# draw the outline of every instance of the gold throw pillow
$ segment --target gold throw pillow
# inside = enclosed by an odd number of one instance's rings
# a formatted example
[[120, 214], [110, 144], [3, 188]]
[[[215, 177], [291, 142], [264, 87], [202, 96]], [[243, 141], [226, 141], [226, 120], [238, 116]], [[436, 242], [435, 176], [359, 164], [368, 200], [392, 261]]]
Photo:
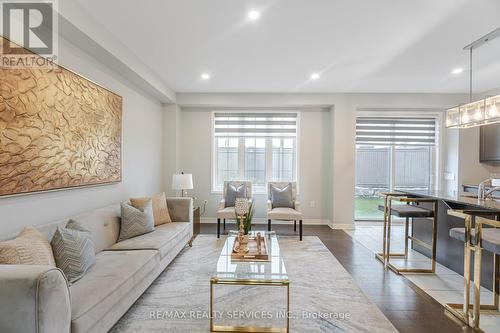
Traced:
[[14, 239], [0, 242], [0, 264], [14, 264], [37, 265], [45, 265], [56, 266], [51, 246], [46, 236], [41, 233], [34, 227], [25, 227], [19, 235]]
[[152, 200], [153, 212], [154, 219], [155, 223], [155, 226], [160, 225], [166, 223], [172, 222], [169, 213], [166, 199], [166, 195], [164, 192], [154, 196], [153, 198], [131, 198], [130, 201], [132, 206], [139, 209], [143, 207], [148, 201], [148, 200]]

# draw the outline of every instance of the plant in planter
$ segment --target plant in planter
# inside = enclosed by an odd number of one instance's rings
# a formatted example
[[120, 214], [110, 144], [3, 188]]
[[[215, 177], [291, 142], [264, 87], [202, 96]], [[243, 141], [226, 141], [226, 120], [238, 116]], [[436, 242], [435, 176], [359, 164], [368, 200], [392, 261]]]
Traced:
[[238, 198], [235, 206], [236, 220], [238, 228], [240, 227], [240, 224], [243, 224], [244, 234], [247, 235], [251, 229], [251, 225], [253, 217], [254, 212], [253, 207], [253, 203], [248, 203], [248, 199], [240, 200]]

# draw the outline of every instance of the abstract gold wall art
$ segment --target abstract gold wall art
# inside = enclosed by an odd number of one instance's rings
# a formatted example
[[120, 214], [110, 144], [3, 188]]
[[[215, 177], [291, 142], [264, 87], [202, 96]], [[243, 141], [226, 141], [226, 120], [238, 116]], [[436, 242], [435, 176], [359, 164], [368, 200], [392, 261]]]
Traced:
[[[121, 182], [121, 148], [122, 98], [106, 89], [56, 64], [53, 68], [40, 69], [31, 67], [16, 69], [0, 68], [0, 196], [118, 182]], [[0, 43], [9, 42], [5, 38], [0, 37]]]

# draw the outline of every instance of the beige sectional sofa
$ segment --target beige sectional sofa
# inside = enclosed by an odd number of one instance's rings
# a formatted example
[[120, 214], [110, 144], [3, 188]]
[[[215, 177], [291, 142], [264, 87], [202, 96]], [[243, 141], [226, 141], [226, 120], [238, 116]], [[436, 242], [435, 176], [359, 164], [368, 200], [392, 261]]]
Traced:
[[[61, 332], [105, 332], [109, 330], [177, 255], [190, 241], [193, 235], [192, 198], [167, 198], [169, 212], [173, 222], [157, 226], [153, 232], [117, 243], [120, 227], [120, 203], [76, 216], [70, 217], [92, 232], [96, 253], [96, 262], [87, 272], [85, 276], [72, 285], [68, 285], [62, 271], [54, 267], [45, 266], [11, 265], [0, 265], [0, 332], [46, 333]], [[48, 236], [50, 240], [58, 225], [65, 225], [69, 219], [40, 226], [39, 230]], [[4, 239], [12, 237], [0, 237]]]

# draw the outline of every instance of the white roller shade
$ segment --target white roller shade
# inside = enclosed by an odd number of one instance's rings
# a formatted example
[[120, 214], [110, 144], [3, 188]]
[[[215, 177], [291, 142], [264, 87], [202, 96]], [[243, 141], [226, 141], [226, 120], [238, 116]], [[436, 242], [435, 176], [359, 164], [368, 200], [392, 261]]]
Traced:
[[214, 132], [216, 137], [296, 137], [297, 133], [297, 113], [244, 113], [216, 112], [214, 116]]
[[426, 146], [435, 145], [436, 141], [436, 120], [432, 118], [401, 118], [367, 117], [358, 117], [356, 124], [356, 143], [361, 144], [386, 145], [411, 145]]

